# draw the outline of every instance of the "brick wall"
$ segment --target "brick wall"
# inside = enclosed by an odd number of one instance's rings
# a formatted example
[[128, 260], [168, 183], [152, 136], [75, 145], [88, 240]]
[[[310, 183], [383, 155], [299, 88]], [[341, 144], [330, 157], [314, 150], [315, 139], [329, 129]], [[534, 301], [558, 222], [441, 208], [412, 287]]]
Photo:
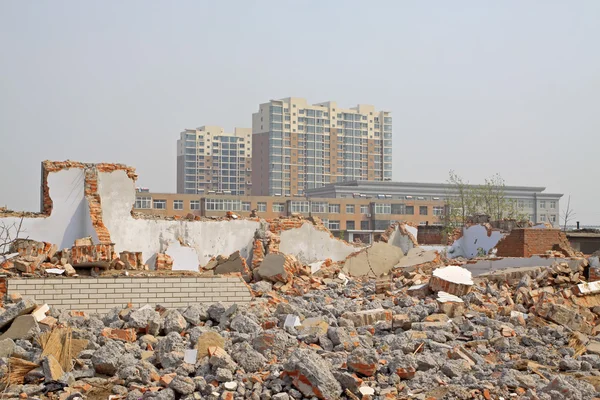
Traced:
[[135, 306], [152, 305], [160, 304], [167, 308], [182, 308], [194, 303], [212, 303], [219, 302], [230, 305], [234, 303], [248, 303], [252, 297], [248, 287], [240, 277], [178, 277], [174, 278], [166, 277], [147, 277], [145, 278], [82, 278], [16, 279], [7, 279], [8, 294], [17, 292], [24, 296], [33, 298], [39, 303], [46, 303], [53, 307], [71, 310], [104, 313], [114, 307], [125, 307], [129, 302]]
[[558, 229], [526, 229], [515, 229], [496, 245], [498, 250], [497, 255], [503, 257], [530, 257], [536, 254], [543, 254], [549, 250], [557, 250], [562, 252], [567, 256], [574, 256], [573, 248], [571, 248], [564, 232]]
[[419, 226], [418, 230], [417, 239], [418, 243], [424, 245], [438, 245], [443, 243], [443, 233], [442, 235], [443, 228], [438, 226]]
[[0, 277], [0, 307], [3, 306], [3, 301], [7, 293], [7, 279], [4, 277]]

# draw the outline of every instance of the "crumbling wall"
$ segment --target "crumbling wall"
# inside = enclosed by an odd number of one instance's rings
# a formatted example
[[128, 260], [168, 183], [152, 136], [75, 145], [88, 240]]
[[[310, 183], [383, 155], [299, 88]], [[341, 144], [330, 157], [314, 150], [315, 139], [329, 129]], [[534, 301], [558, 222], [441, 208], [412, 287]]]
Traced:
[[419, 227], [418, 231], [417, 240], [420, 245], [439, 245], [443, 243], [443, 227], [439, 226], [434, 226], [423, 226]]
[[504, 257], [530, 257], [536, 254], [543, 254], [551, 250], [556, 250], [561, 252], [566, 256], [571, 257], [576, 255], [571, 247], [564, 232], [558, 229], [547, 229], [523, 228], [514, 230], [501, 241], [497, 244], [497, 255]]
[[[100, 172], [98, 178], [98, 189], [102, 202], [103, 220], [110, 233], [117, 252], [125, 250], [142, 252], [145, 262], [150, 265], [154, 265], [151, 259], [157, 253], [167, 252], [169, 244], [180, 241], [189, 245], [197, 253], [197, 262], [195, 266], [207, 264], [212, 257], [223, 254], [230, 254], [239, 250], [242, 257], [249, 259], [252, 253], [253, 239], [255, 231], [259, 226], [259, 222], [251, 220], [197, 221], [150, 219], [139, 219], [132, 217], [131, 211], [135, 201], [135, 190], [134, 183], [123, 170], [112, 172]], [[178, 264], [176, 254], [172, 254], [175, 268]]]
[[318, 261], [322, 261], [329, 258], [333, 261], [340, 261], [345, 260], [347, 256], [361, 249], [351, 244], [332, 237], [330, 231], [319, 229], [310, 222], [306, 221], [298, 228], [290, 229], [281, 232], [280, 238], [279, 251], [285, 254], [294, 255], [301, 263], [308, 264]]
[[42, 205], [44, 214], [32, 217], [30, 213], [26, 216], [17, 214], [0, 215], [0, 224], [7, 226], [21, 226], [20, 237], [53, 243], [60, 248], [71, 247], [75, 240], [82, 237], [91, 236], [97, 243], [98, 237], [91, 221], [89, 204], [85, 196], [84, 186], [85, 178], [85, 171], [78, 163], [72, 166], [69, 164], [63, 169], [52, 170], [59, 167], [54, 166], [47, 171], [44, 162], [43, 173], [44, 181], [42, 185]]
[[406, 255], [412, 248], [420, 246], [417, 241], [418, 229], [409, 225], [402, 223], [395, 223], [388, 228], [381, 236], [380, 241], [393, 245], [402, 249], [402, 250]]
[[464, 257], [469, 259], [481, 255], [486, 255], [489, 251], [495, 247], [502, 238], [502, 233], [498, 231], [492, 230], [490, 226], [482, 225], [475, 225], [463, 228], [462, 236], [452, 244], [448, 250], [448, 258]]

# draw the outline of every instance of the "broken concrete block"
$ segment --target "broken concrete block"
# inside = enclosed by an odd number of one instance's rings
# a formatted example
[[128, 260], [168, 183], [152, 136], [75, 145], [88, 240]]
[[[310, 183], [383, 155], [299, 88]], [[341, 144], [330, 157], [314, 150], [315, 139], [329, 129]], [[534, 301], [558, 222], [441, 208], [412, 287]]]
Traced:
[[292, 314], [288, 314], [284, 322], [284, 327], [296, 327], [301, 325], [300, 320], [301, 319], [297, 316]]
[[344, 272], [352, 276], [362, 276], [379, 277], [390, 272], [404, 255], [403, 251], [398, 247], [382, 242], [376, 242], [371, 246], [355, 254], [350, 255], [346, 260], [343, 268]]
[[3, 358], [7, 358], [11, 356], [14, 352], [16, 348], [16, 345], [12, 339], [9, 338], [0, 340], [0, 359]]
[[296, 329], [303, 334], [322, 336], [327, 334], [327, 331], [330, 325], [321, 317], [311, 317], [306, 319], [302, 321], [301, 325], [296, 328]]
[[50, 316], [46, 316], [45, 318], [40, 321], [39, 322], [40, 330], [43, 332], [50, 330], [52, 330], [58, 321], [56, 318]]
[[291, 281], [298, 268], [297, 261], [291, 257], [282, 254], [270, 253], [264, 259], [256, 271], [261, 278], [274, 282], [280, 282], [287, 283]]
[[36, 308], [36, 304], [32, 299], [26, 298], [11, 306], [5, 309], [5, 310], [0, 316], [0, 330], [8, 325], [16, 318], [21, 315], [30, 313], [32, 311]]
[[15, 319], [12, 323], [10, 327], [5, 333], [0, 336], [0, 340], [9, 339], [22, 339], [27, 340], [31, 339], [36, 336], [41, 332], [36, 320], [34, 316], [28, 315], [21, 315]]
[[431, 292], [431, 291], [428, 284], [427, 283], [423, 283], [423, 284], [414, 285], [408, 288], [406, 293], [410, 296], [418, 298], [424, 298], [428, 296]]
[[202, 358], [209, 355], [209, 347], [225, 348], [225, 341], [223, 337], [216, 332], [212, 331], [207, 332], [199, 336], [196, 346], [198, 360]]
[[250, 276], [250, 271], [246, 263], [246, 260], [240, 256], [240, 252], [237, 251], [232, 254], [226, 259], [219, 263], [214, 269], [214, 274], [226, 274], [239, 272], [244, 276]]
[[412, 322], [409, 315], [407, 314], [396, 314], [392, 316], [392, 327], [393, 329], [397, 329], [410, 330], [411, 328]]
[[196, 349], [186, 349], [185, 352], [184, 358], [184, 362], [190, 364], [195, 364], [198, 358], [198, 350]]
[[469, 293], [473, 285], [473, 281], [471, 276], [471, 272], [465, 268], [458, 266], [448, 266], [446, 267], [438, 268], [432, 272], [433, 274], [429, 282], [429, 286], [432, 291], [443, 291], [456, 296], [463, 296]]
[[43, 305], [37, 307], [31, 314], [35, 319], [38, 323], [46, 318], [46, 314], [50, 309], [50, 308], [47, 304], [43, 304]]
[[593, 282], [589, 282], [583, 283], [576, 285], [571, 288], [573, 294], [581, 296], [596, 294], [600, 293], [600, 281]]
[[353, 321], [355, 327], [375, 325], [376, 322], [381, 321], [392, 321], [392, 312], [389, 310], [385, 310], [381, 308], [377, 308], [379, 309], [365, 310], [357, 312], [351, 312], [343, 314], [343, 317]]
[[308, 349], [297, 349], [291, 356], [285, 364], [284, 368], [287, 375], [292, 378], [292, 383], [304, 396], [309, 398], [316, 397], [323, 400], [334, 399], [339, 399], [342, 393], [342, 389], [339, 383], [332, 374], [330, 364], [323, 358], [315, 352]]
[[461, 298], [442, 291], [438, 292], [437, 301], [439, 309], [451, 318], [461, 316], [465, 313], [466, 309], [464, 302]]

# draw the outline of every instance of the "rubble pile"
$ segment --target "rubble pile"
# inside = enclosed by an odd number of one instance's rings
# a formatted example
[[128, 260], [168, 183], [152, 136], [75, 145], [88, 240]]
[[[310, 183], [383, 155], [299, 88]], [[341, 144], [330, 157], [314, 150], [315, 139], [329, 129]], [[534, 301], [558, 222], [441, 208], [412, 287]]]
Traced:
[[104, 316], [54, 309], [15, 296], [0, 314], [0, 373], [4, 398], [39, 398], [184, 399], [443, 399], [592, 399], [600, 394], [600, 342], [597, 338], [600, 309], [600, 284], [588, 283], [568, 284], [576, 274], [568, 264], [558, 264], [514, 280], [471, 280], [468, 270], [455, 266], [436, 268], [432, 274], [414, 271], [395, 277], [353, 279], [338, 271], [320, 279], [317, 287], [295, 295], [282, 294], [276, 286], [287, 284], [284, 271], [250, 285], [257, 297], [249, 305], [191, 304], [186, 308], [167, 310], [159, 305], [114, 309]]
[[16, 239], [11, 243], [8, 254], [0, 255], [0, 272], [9, 276], [39, 277], [63, 275], [64, 276], [75, 276], [77, 272], [74, 267], [92, 269], [96, 272], [109, 269], [118, 270], [148, 270], [148, 266], [143, 261], [142, 253], [126, 251], [117, 254], [112, 243], [102, 244], [94, 244], [91, 238], [76, 239], [74, 245], [70, 248], [58, 250], [56, 245], [45, 242], [40, 242], [29, 239]]
[[[252, 240], [252, 257], [247, 260], [239, 251], [214, 257], [196, 272], [173, 270], [174, 258], [165, 253], [156, 254], [155, 271], [149, 271], [140, 252], [115, 252], [113, 244], [94, 244], [90, 238], [77, 239], [72, 248], [61, 250], [49, 243], [20, 239], [13, 242], [7, 254], [0, 256], [1, 272], [7, 277], [76, 276], [84, 267], [113, 274], [153, 274], [236, 275], [244, 277], [255, 298], [246, 304], [189, 304], [177, 309], [167, 309], [161, 304], [132, 304], [100, 315], [56, 308], [12, 292], [0, 309], [0, 398], [49, 399], [109, 398], [114, 400], [165, 399], [257, 400], [346, 399], [487, 399], [513, 398], [534, 400], [591, 399], [600, 396], [600, 282], [589, 281], [598, 258], [573, 257], [546, 267], [522, 267], [494, 271], [473, 277], [468, 262], [445, 259], [440, 253], [419, 246], [409, 226], [396, 225], [387, 230], [380, 241], [368, 246], [351, 246], [346, 256], [314, 262], [283, 252], [282, 232], [303, 227], [304, 218], [294, 217], [261, 223]], [[316, 219], [311, 221], [320, 236], [329, 231]], [[547, 257], [559, 255], [555, 249]], [[237, 219], [231, 212], [226, 218]]]

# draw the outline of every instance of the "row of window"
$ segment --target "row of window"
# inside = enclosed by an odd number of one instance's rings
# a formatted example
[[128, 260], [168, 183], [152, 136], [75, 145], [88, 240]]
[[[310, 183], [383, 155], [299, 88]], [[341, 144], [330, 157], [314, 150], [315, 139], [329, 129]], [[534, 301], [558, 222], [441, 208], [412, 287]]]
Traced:
[[[290, 212], [295, 213], [323, 213], [335, 214], [341, 212], [341, 205], [317, 201], [290, 201]], [[205, 200], [206, 211], [251, 211], [251, 203], [239, 200], [225, 199], [215, 199], [209, 198]], [[402, 204], [392, 204], [374, 203], [375, 214], [414, 215], [414, 206], [409, 206]], [[150, 197], [136, 197], [135, 209], [167, 209], [167, 201], [163, 199], [153, 199]], [[285, 203], [272, 203], [272, 212], [285, 213]], [[173, 210], [184, 210], [184, 205], [183, 200], [173, 200]], [[433, 215], [439, 216], [444, 214], [444, 206], [433, 206]], [[200, 210], [200, 200], [190, 200], [190, 210]], [[345, 214], [354, 214], [356, 210], [355, 204], [347, 204], [345, 207]], [[257, 210], [262, 213], [267, 211], [267, 202], [257, 202]], [[369, 214], [370, 205], [360, 205], [360, 214]], [[428, 206], [419, 206], [419, 215], [428, 215]]]

